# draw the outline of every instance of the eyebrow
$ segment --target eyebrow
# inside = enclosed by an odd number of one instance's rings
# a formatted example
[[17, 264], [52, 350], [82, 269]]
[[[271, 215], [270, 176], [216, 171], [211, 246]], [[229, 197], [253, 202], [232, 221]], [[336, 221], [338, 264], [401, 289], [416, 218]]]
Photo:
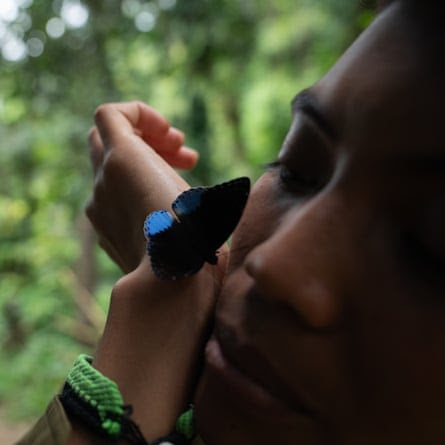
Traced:
[[332, 126], [325, 117], [322, 112], [318, 101], [316, 97], [313, 92], [309, 89], [305, 89], [299, 93], [292, 99], [291, 104], [292, 115], [302, 112], [306, 114], [314, 120], [321, 128], [325, 133], [333, 139], [337, 138], [336, 132]]

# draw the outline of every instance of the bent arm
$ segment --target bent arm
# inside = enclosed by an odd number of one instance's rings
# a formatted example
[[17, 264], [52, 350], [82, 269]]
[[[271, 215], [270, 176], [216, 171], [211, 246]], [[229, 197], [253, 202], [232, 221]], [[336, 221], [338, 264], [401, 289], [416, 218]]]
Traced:
[[[188, 186], [172, 167], [191, 168], [197, 163], [197, 153], [183, 145], [184, 137], [180, 131], [171, 127], [164, 117], [148, 106], [139, 102], [107, 104], [98, 108], [95, 117], [96, 125], [90, 133], [90, 152], [95, 178], [94, 193], [86, 212], [98, 232], [100, 243], [127, 274], [113, 288], [105, 330], [93, 360], [93, 366], [117, 383], [125, 403], [133, 406], [133, 418], [149, 442], [172, 431], [178, 415], [187, 407], [199, 369], [200, 358], [224, 265], [216, 267], [206, 266], [195, 276], [175, 282], [160, 281], [153, 274], [146, 253], [142, 227], [145, 216], [153, 210], [169, 208], [174, 198]], [[74, 422], [69, 444], [100, 443], [100, 439]]]

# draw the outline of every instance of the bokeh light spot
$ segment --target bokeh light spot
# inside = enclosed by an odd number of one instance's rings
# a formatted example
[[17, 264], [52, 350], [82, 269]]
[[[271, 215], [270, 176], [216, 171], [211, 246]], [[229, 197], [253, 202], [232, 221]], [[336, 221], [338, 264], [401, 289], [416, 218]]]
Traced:
[[88, 9], [80, 1], [70, 0], [65, 0], [62, 6], [61, 11], [61, 16], [67, 27], [72, 28], [79, 28], [83, 26], [87, 23], [89, 15]]
[[27, 56], [27, 47], [22, 40], [12, 36], [2, 45], [2, 55], [4, 59], [10, 61], [15, 62], [19, 61], [23, 59]]
[[6, 22], [12, 22], [16, 20], [19, 14], [19, 7], [18, 3], [14, 0], [0, 0], [0, 20], [2, 20]]
[[54, 39], [60, 38], [64, 33], [65, 31], [65, 24], [63, 20], [58, 17], [54, 17], [49, 20], [48, 21], [46, 25], [46, 31], [48, 35], [49, 36]]
[[138, 30], [142, 32], [147, 32], [151, 31], [154, 27], [156, 22], [156, 19], [154, 14], [148, 11], [143, 11], [136, 15], [135, 20], [135, 25]]
[[31, 57], [38, 57], [43, 53], [44, 47], [44, 42], [40, 39], [36, 37], [32, 37], [25, 43], [27, 43], [28, 53]]
[[163, 10], [165, 10], [172, 9], [176, 4], [176, 0], [158, 0], [159, 8]]
[[123, 0], [121, 7], [122, 12], [126, 17], [130, 18], [134, 18], [141, 10], [141, 5], [139, 1], [137, 0]]
[[24, 9], [28, 8], [33, 5], [33, 0], [18, 0], [19, 6]]

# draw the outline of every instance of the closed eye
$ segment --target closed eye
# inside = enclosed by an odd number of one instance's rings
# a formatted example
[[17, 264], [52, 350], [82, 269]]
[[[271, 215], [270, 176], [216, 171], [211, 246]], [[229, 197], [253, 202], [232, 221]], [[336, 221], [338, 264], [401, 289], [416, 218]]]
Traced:
[[295, 170], [290, 168], [279, 160], [264, 164], [261, 167], [266, 170], [278, 173], [279, 180], [282, 187], [286, 191], [300, 195], [310, 195], [316, 193], [323, 185], [320, 179], [302, 170]]

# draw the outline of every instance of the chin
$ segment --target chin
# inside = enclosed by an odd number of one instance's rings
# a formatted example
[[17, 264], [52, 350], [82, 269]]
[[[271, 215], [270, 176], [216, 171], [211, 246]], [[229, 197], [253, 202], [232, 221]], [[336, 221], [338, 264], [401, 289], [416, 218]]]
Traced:
[[239, 382], [235, 382], [211, 360], [207, 359], [206, 364], [197, 389], [195, 400], [195, 413], [198, 432], [206, 445], [269, 445], [273, 444], [288, 445], [332, 445], [333, 441], [328, 441], [322, 432], [321, 426], [305, 415], [281, 406], [271, 399], [270, 404], [267, 396], [261, 397], [253, 393], [251, 399], [249, 395], [250, 389], [245, 390], [239, 386]]

